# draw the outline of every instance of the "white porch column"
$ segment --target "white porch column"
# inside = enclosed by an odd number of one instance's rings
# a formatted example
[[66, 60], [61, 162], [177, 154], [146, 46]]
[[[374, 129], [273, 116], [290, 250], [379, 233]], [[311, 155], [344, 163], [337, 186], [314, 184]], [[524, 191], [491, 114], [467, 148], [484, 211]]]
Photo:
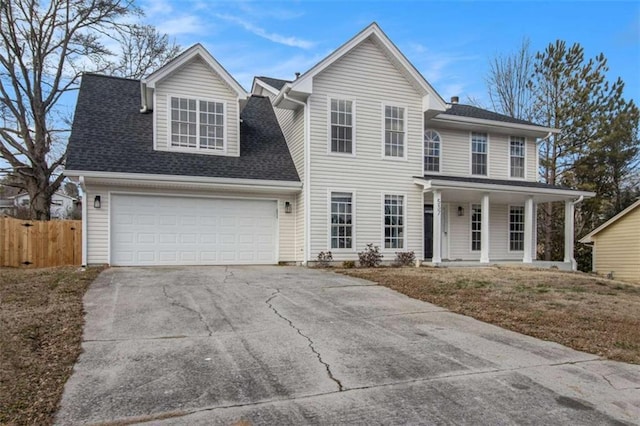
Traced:
[[573, 270], [576, 270], [576, 262], [574, 258], [574, 202], [568, 199], [565, 203], [565, 233], [564, 252], [565, 250], [564, 259], [564, 263], [571, 263]]
[[433, 248], [432, 263], [441, 263], [441, 246], [442, 242], [441, 238], [442, 230], [442, 209], [441, 190], [433, 190]]
[[525, 201], [524, 210], [524, 242], [523, 263], [532, 263], [533, 259], [532, 257], [533, 245], [533, 235], [535, 231], [533, 224], [534, 224], [534, 208], [533, 197], [529, 196]]
[[489, 263], [489, 246], [490, 242], [489, 235], [490, 230], [489, 227], [489, 213], [490, 209], [489, 202], [489, 194], [485, 193], [482, 197], [481, 204], [481, 250], [480, 263]]

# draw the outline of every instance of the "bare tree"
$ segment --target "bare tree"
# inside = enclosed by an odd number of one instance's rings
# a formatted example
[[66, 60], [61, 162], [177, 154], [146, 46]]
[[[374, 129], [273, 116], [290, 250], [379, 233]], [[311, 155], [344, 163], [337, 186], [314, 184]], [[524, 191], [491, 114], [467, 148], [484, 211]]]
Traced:
[[488, 75], [485, 79], [492, 108], [496, 111], [511, 117], [528, 120], [533, 119], [532, 100], [532, 94], [528, 83], [534, 70], [534, 57], [530, 50], [530, 42], [525, 37], [517, 51], [506, 55], [497, 55], [492, 58]]

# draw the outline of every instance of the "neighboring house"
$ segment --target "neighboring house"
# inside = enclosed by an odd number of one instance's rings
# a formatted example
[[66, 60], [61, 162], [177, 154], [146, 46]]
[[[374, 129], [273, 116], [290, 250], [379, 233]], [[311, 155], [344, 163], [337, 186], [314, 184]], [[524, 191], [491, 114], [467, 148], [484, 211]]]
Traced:
[[579, 241], [583, 244], [592, 244], [592, 271], [602, 274], [611, 274], [612, 278], [636, 282], [640, 283], [640, 199], [633, 204], [588, 234]]
[[535, 260], [536, 203], [562, 200], [566, 205], [565, 267], [573, 267], [573, 204], [593, 194], [537, 183], [538, 140], [559, 131], [470, 106], [445, 102], [374, 22], [293, 82], [257, 76], [249, 95], [200, 44], [191, 47], [167, 65], [141, 81], [86, 74], [82, 80], [68, 152], [66, 175], [80, 182], [89, 202], [84, 204], [85, 263], [123, 265], [224, 264], [296, 262], [304, 264], [315, 261], [319, 252], [331, 250], [336, 261], [354, 260], [368, 242], [379, 246], [386, 260], [393, 260], [396, 252], [414, 251], [417, 258], [436, 264], [452, 261], [487, 262], [508, 261], [530, 263]]
[[12, 215], [14, 211], [14, 201], [11, 199], [0, 199], [0, 214], [5, 215]]
[[[74, 198], [61, 193], [55, 192], [51, 198], [50, 215], [52, 219], [66, 219], [71, 215], [75, 207], [80, 202]], [[29, 208], [30, 198], [27, 193], [23, 193], [12, 197], [15, 208]]]

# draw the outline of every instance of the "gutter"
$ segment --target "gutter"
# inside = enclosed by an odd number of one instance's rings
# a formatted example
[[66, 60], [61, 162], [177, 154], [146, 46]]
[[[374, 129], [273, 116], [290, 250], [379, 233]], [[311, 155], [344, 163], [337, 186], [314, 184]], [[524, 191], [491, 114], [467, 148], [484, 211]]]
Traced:
[[87, 267], [87, 262], [88, 238], [87, 234], [88, 226], [88, 219], [87, 215], [88, 211], [88, 196], [85, 184], [84, 176], [79, 176], [79, 183], [81, 188], [83, 192], [82, 213], [82, 232], [81, 251], [82, 249], [81, 257], [82, 267]]

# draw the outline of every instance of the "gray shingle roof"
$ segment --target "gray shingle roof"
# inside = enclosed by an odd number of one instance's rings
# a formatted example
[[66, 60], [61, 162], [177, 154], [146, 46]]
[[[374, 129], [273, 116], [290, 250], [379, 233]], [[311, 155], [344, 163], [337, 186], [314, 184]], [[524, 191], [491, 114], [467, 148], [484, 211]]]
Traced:
[[287, 83], [289, 83], [292, 81], [278, 79], [262, 76], [257, 76], [256, 78], [264, 82], [274, 88], [278, 90], [281, 90], [283, 86]]
[[240, 126], [240, 156], [236, 157], [160, 151], [153, 151], [153, 115], [139, 113], [141, 96], [140, 81], [90, 74], [85, 74], [82, 78], [71, 135], [69, 141], [66, 168], [70, 170], [177, 175], [187, 176], [300, 181], [284, 138], [268, 98], [251, 96], [241, 114], [242, 122]]
[[500, 179], [494, 179], [478, 177], [445, 176], [443, 175], [433, 175], [425, 174], [424, 176], [416, 178], [423, 178], [427, 180], [440, 180], [458, 182], [481, 183], [493, 185], [504, 185], [517, 187], [536, 188], [551, 189], [568, 190], [572, 190], [572, 188], [565, 187], [538, 182], [531, 181], [527, 181]]
[[505, 122], [510, 123], [528, 125], [536, 125], [535, 123], [511, 117], [491, 111], [479, 108], [474, 106], [461, 104], [450, 104], [450, 108], [441, 114], [458, 116], [481, 119]]

